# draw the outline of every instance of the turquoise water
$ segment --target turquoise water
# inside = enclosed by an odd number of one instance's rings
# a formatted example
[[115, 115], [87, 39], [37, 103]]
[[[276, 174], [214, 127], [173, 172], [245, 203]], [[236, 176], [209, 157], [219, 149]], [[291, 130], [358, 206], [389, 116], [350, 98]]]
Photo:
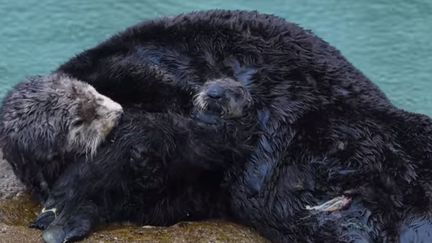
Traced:
[[216, 8], [237, 9], [255, 9], [262, 12], [276, 14], [310, 29], [339, 49], [356, 66], [381, 87], [395, 104], [408, 110], [432, 115], [432, 0], [366, 0], [360, 1], [326, 0], [278, 0], [270, 1], [238, 0], [234, 2], [222, 1], [199, 1], [193, 0], [175, 1], [151, 0], [147, 1], [93, 0], [60, 1], [56, 0], [18, 0], [14, 1], [0, 0], [0, 97], [15, 83], [32, 74], [46, 74], [75, 54], [94, 45], [126, 27], [145, 19], [191, 11]]

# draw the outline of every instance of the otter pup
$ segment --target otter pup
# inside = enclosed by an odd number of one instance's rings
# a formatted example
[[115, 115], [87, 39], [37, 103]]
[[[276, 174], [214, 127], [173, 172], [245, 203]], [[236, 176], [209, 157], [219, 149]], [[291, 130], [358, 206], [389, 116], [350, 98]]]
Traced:
[[123, 112], [121, 106], [107, 97], [100, 94], [90, 85], [61, 74], [55, 74], [47, 76], [35, 76], [19, 84], [4, 98], [0, 112], [0, 146], [3, 150], [4, 157], [12, 166], [17, 176], [38, 199], [44, 201], [57, 176], [68, 166], [69, 156], [83, 155], [87, 157], [93, 156], [99, 146], [118, 122]]

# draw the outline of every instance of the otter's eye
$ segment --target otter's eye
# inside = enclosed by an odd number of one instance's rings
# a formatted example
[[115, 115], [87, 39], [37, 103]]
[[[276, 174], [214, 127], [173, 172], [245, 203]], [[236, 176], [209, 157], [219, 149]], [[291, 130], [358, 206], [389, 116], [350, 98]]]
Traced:
[[236, 100], [238, 100], [242, 98], [242, 94], [241, 93], [237, 93], [237, 92], [233, 94], [233, 95]]
[[84, 121], [80, 119], [75, 121], [74, 121], [72, 125], [72, 126], [76, 127], [81, 126], [84, 122]]

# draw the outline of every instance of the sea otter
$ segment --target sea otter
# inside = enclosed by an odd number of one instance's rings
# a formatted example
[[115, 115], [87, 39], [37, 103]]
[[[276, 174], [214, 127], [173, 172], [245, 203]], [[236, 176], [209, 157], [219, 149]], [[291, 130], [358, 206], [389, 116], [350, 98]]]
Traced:
[[122, 107], [111, 99], [100, 94], [90, 85], [64, 75], [55, 74], [48, 76], [34, 76], [14, 87], [12, 91], [4, 98], [0, 112], [0, 146], [3, 150], [4, 157], [12, 166], [17, 176], [29, 189], [36, 197], [43, 201], [55, 180], [68, 164], [68, 156], [75, 156], [80, 154], [91, 157], [96, 153], [97, 148], [119, 121], [122, 114]]

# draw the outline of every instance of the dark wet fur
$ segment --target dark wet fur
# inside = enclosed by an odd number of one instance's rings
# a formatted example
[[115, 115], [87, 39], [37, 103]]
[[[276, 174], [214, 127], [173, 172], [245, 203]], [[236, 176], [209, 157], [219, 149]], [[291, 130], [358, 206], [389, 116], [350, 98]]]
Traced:
[[[52, 212], [42, 213], [32, 227], [46, 229], [43, 238], [49, 242], [61, 242], [65, 240], [80, 239], [89, 233], [96, 226], [103, 223], [128, 221], [143, 225], [171, 225], [180, 221], [227, 217], [227, 193], [220, 187], [225, 171], [235, 163], [243, 163], [250, 147], [245, 144], [251, 137], [242, 137], [241, 134], [248, 134], [227, 123], [211, 126], [176, 114], [140, 113], [139, 111], [126, 109], [123, 121], [113, 133], [109, 141], [100, 148], [96, 157], [89, 161], [78, 158], [63, 174], [56, 183], [45, 205], [46, 209], [56, 208], [58, 215], [54, 218]], [[208, 138], [203, 142], [202, 137]]]

